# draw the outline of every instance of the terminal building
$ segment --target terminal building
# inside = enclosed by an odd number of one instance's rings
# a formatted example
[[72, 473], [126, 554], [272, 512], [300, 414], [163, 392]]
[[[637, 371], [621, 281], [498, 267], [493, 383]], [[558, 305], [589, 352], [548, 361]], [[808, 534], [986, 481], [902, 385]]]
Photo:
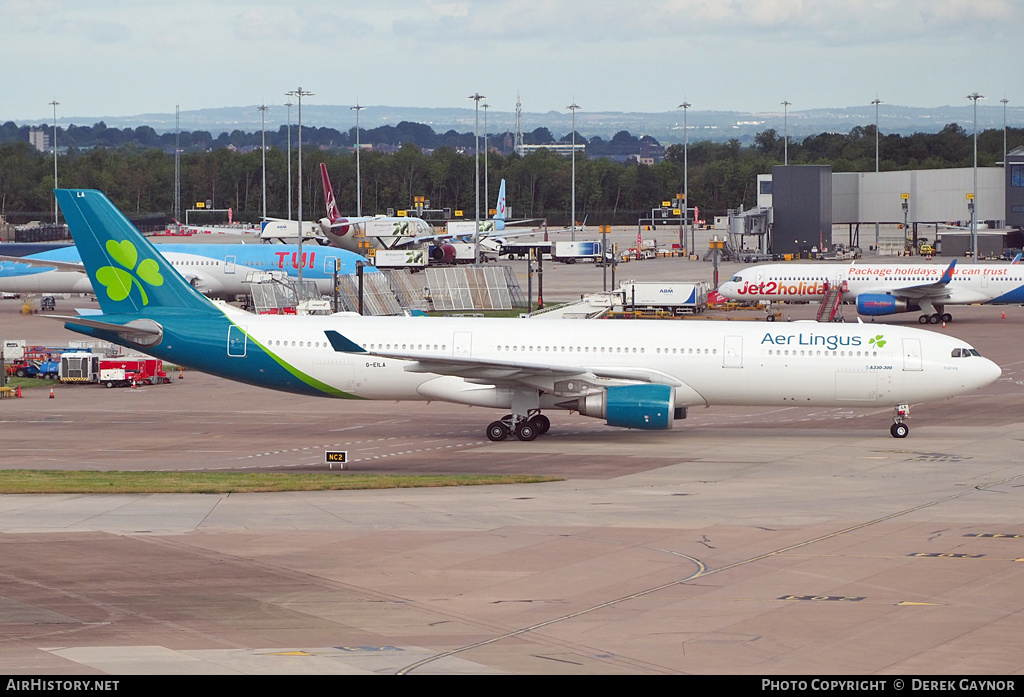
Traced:
[[[924, 239], [938, 243], [938, 252], [946, 256], [962, 256], [972, 250], [971, 225], [972, 206], [977, 208], [978, 256], [998, 256], [1007, 247], [1021, 247], [1024, 227], [1024, 147], [1008, 154], [1006, 167], [978, 167], [976, 197], [974, 193], [974, 168], [965, 168], [875, 172], [833, 173], [829, 165], [806, 165], [774, 166], [772, 174], [758, 176], [758, 208], [738, 215], [746, 223], [733, 224], [730, 232], [739, 237], [732, 242], [738, 248], [755, 248], [744, 235], [754, 229], [759, 233], [755, 247], [764, 252], [805, 256], [833, 249], [837, 244], [878, 250], [878, 254], [911, 254]], [[766, 218], [768, 225], [751, 226], [750, 219]], [[838, 231], [844, 225], [848, 234]]]

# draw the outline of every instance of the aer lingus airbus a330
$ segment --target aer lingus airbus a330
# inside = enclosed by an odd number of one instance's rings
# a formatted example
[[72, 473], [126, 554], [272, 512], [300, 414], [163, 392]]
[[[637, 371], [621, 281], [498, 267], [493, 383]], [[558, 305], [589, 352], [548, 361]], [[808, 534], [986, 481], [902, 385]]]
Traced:
[[551, 425], [541, 410], [561, 409], [607, 420], [607, 425], [643, 429], [668, 429], [692, 406], [716, 405], [839, 407], [900, 405], [890, 433], [903, 438], [909, 431], [903, 420], [907, 404], [949, 397], [993, 383], [1002, 371], [963, 340], [915, 328], [860, 324], [698, 322], [612, 321], [395, 317], [254, 315], [209, 300], [183, 280], [101, 192], [91, 190], [57, 190], [58, 199], [97, 294], [103, 314], [62, 318], [69, 329], [141, 350], [165, 360], [238, 381], [294, 393], [351, 399], [438, 400], [511, 412], [487, 426], [488, 438], [533, 440]]

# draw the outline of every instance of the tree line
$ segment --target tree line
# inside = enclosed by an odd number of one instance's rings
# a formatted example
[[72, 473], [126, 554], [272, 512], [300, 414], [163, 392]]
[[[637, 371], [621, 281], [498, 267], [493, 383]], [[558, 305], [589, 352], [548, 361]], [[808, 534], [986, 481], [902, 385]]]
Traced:
[[[377, 213], [410, 208], [414, 197], [424, 195], [435, 208], [461, 209], [472, 218], [475, 201], [474, 155], [461, 145], [427, 146], [410, 140], [392, 153], [365, 150], [360, 156], [363, 213]], [[591, 146], [632, 148], [641, 140], [624, 132], [609, 141], [577, 139], [588, 144], [587, 154], [576, 158], [576, 219], [589, 225], [633, 223], [683, 190], [684, 146], [675, 143], [666, 148], [664, 160], [651, 166], [594, 156]], [[60, 187], [101, 189], [129, 216], [173, 213], [175, 158], [158, 145], [135, 142], [81, 149], [73, 146], [57, 160]], [[706, 218], [740, 206], [750, 208], [756, 203], [756, 176], [783, 162], [785, 143], [775, 130], [759, 132], [752, 143], [699, 141], [690, 143], [686, 152], [689, 200]], [[208, 199], [217, 208], [232, 208], [237, 220], [259, 221], [263, 208], [262, 154], [259, 149], [244, 152], [219, 146], [180, 154], [182, 209]], [[500, 179], [506, 180], [508, 202], [515, 217], [544, 218], [553, 226], [567, 225], [571, 217], [572, 171], [570, 158], [542, 150], [523, 156], [490, 152], [487, 158], [488, 199], [494, 199]], [[0, 213], [15, 223], [23, 216], [46, 219], [46, 210], [52, 215], [53, 158], [22, 141], [0, 142]], [[880, 170], [891, 170], [972, 166], [973, 136], [954, 123], [934, 134], [888, 135], [879, 137]], [[318, 164], [327, 164], [342, 213], [356, 213], [356, 158], [341, 138], [337, 146], [309, 143], [303, 127], [303, 218], [312, 219], [324, 215], [324, 200]], [[875, 130], [871, 125], [854, 127], [848, 134], [823, 133], [788, 142], [789, 164], [830, 164], [834, 171], [875, 171]], [[268, 138], [266, 157], [267, 214], [272, 217], [288, 217], [288, 147]], [[992, 166], [1002, 160], [1003, 130], [994, 128], [978, 134], [978, 166]], [[294, 148], [291, 157], [293, 208], [298, 199], [298, 158]], [[1024, 128], [1008, 130], [1008, 150], [1024, 143]], [[481, 215], [496, 202], [484, 198], [484, 174], [481, 170]], [[151, 134], [159, 144], [168, 136]], [[536, 130], [532, 137], [551, 136]], [[429, 125], [418, 130], [426, 137]]]

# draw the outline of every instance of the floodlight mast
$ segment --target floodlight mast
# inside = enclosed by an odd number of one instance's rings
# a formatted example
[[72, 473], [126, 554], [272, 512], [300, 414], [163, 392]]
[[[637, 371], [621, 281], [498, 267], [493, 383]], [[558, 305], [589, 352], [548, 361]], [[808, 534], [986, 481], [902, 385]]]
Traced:
[[297, 252], [298, 266], [298, 280], [301, 285], [303, 278], [303, 269], [305, 265], [302, 248], [304, 234], [303, 227], [302, 197], [303, 193], [302, 182], [302, 124], [301, 109], [303, 96], [316, 96], [312, 92], [304, 90], [300, 86], [297, 89], [286, 93], [286, 96], [296, 96], [298, 101], [298, 206], [297, 210], [298, 224], [298, 248]]
[[474, 263], [480, 264], [480, 246], [479, 242], [480, 214], [480, 200], [479, 151], [479, 111], [480, 101], [487, 98], [479, 93], [475, 93], [467, 98], [475, 101], [476, 122], [475, 123], [475, 143], [474, 147], [475, 153], [475, 220], [474, 243]]
[[571, 152], [572, 164], [571, 197], [571, 240], [575, 241], [576, 204], [575, 201], [576, 179], [575, 171], [576, 141], [575, 114], [581, 107], [574, 102], [567, 107], [572, 113], [572, 154]]
[[985, 98], [977, 92], [973, 92], [965, 97], [973, 101], [974, 111], [973, 161], [973, 198], [971, 204], [971, 224], [972, 246], [973, 261], [976, 263], [978, 259], [978, 249], [977, 226], [978, 203], [977, 138], [977, 101]]

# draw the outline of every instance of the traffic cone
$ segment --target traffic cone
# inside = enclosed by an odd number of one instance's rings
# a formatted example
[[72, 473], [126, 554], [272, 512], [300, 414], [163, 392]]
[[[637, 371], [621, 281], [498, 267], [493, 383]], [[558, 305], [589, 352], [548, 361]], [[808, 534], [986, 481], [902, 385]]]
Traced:
[[945, 329], [946, 327], [946, 323], [944, 319], [942, 323], [942, 328]]
[[183, 373], [183, 369], [180, 365], [179, 367], [179, 372], [178, 379], [183, 379], [184, 377]]
[[50, 399], [54, 399], [55, 398], [54, 389], [52, 386], [50, 392], [49, 397]]
[[1000, 318], [1005, 319], [1005, 311], [1002, 312], [1002, 317]]
[[21, 399], [22, 395], [21, 387], [19, 384], [16, 389], [16, 397]]

